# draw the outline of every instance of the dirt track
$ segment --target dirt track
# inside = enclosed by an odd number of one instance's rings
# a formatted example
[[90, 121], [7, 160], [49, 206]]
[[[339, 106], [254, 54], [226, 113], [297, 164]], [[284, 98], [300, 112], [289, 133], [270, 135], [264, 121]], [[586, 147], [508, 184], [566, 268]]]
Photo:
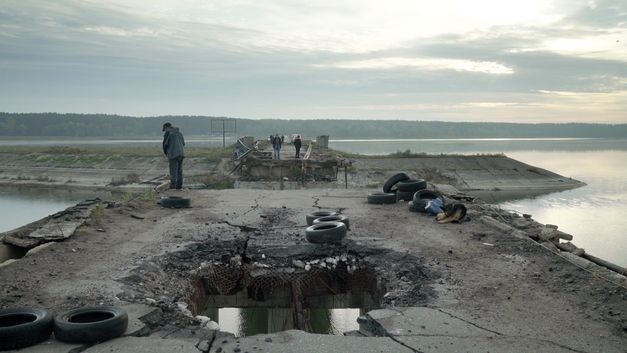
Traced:
[[[263, 191], [257, 190], [187, 191], [176, 193], [192, 198], [193, 208], [177, 210], [163, 209], [154, 202], [138, 203], [106, 209], [100, 219], [93, 219], [82, 232], [0, 269], [1, 282], [0, 307], [31, 305], [59, 310], [85, 304], [134, 302], [143, 303], [149, 297], [178, 325], [191, 323], [176, 308], [176, 302], [186, 299], [193, 290], [190, 283], [201, 263], [209, 258], [228, 262], [238, 255], [259, 263], [275, 266], [286, 258], [284, 252], [299, 249], [296, 254], [310, 259], [321, 255], [304, 240], [305, 215], [318, 208], [340, 210], [350, 218], [353, 230], [349, 232], [346, 244], [332, 251], [348, 251], [372, 263], [386, 284], [387, 294], [383, 304], [390, 308], [417, 306], [433, 308], [500, 338], [523, 340], [541, 346], [543, 351], [622, 352], [627, 345], [627, 334], [624, 329], [627, 312], [627, 290], [574, 266], [530, 240], [517, 238], [478, 222], [481, 215], [493, 214], [508, 222], [509, 217], [485, 206], [468, 204], [471, 221], [459, 224], [438, 224], [425, 215], [408, 212], [405, 202], [392, 205], [370, 205], [365, 202], [365, 190], [318, 190]], [[213, 342], [212, 351], [219, 347], [220, 342]], [[238, 244], [246, 244], [244, 255]], [[421, 340], [417, 333], [412, 339]]]

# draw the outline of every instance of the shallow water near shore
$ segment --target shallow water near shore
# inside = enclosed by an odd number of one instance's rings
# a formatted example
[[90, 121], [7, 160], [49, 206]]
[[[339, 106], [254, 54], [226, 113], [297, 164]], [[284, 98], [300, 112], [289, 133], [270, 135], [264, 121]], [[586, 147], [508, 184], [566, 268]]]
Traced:
[[0, 232], [9, 231], [57, 212], [88, 198], [99, 196], [102, 198], [112, 195], [109, 193], [102, 194], [94, 192], [78, 191], [67, 189], [20, 187], [0, 187]]

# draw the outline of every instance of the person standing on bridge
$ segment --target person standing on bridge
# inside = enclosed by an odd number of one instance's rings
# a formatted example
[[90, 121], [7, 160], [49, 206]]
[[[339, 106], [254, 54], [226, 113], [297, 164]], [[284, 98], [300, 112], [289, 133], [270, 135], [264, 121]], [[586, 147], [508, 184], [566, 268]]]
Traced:
[[294, 138], [293, 143], [296, 151], [295, 154], [295, 158], [298, 159], [300, 158], [300, 151], [302, 144], [301, 136], [299, 135], [298, 135]]
[[177, 127], [173, 127], [171, 123], [167, 122], [163, 126], [162, 131], [164, 131], [163, 146], [163, 151], [169, 162], [170, 184], [170, 189], [182, 190], [183, 177], [182, 167], [184, 156], [184, 150], [185, 142], [182, 134]]
[[274, 159], [279, 160], [280, 160], [280, 152], [282, 145], [282, 141], [280, 136], [279, 136], [277, 132], [272, 140], [273, 149], [274, 153]]

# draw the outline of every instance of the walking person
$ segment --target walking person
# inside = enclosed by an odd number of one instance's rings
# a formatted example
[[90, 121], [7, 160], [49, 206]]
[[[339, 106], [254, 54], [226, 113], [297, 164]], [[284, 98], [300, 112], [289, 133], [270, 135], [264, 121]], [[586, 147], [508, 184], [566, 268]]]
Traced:
[[274, 159], [279, 160], [280, 160], [280, 151], [282, 146], [282, 142], [280, 137], [277, 132], [272, 140], [273, 149], [274, 153]]
[[297, 135], [295, 139], [294, 137], [293, 144], [294, 146], [296, 151], [295, 156], [296, 160], [300, 158], [300, 151], [302, 144], [301, 136], [299, 135]]
[[182, 190], [183, 178], [182, 168], [184, 156], [184, 150], [185, 142], [182, 134], [177, 127], [173, 127], [171, 123], [167, 122], [163, 126], [162, 131], [164, 131], [163, 146], [163, 151], [169, 162], [170, 184], [170, 189]]

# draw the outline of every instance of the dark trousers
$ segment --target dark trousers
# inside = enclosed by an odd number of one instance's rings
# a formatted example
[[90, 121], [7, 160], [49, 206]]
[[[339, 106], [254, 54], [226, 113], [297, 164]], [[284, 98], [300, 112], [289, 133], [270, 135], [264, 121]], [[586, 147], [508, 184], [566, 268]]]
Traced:
[[180, 189], [183, 183], [183, 176], [182, 169], [184, 156], [181, 156], [173, 158], [169, 159], [170, 184], [170, 187]]
[[300, 155], [300, 148], [301, 148], [300, 146], [296, 146], [295, 148], [296, 150], [295, 157], [298, 159]]

